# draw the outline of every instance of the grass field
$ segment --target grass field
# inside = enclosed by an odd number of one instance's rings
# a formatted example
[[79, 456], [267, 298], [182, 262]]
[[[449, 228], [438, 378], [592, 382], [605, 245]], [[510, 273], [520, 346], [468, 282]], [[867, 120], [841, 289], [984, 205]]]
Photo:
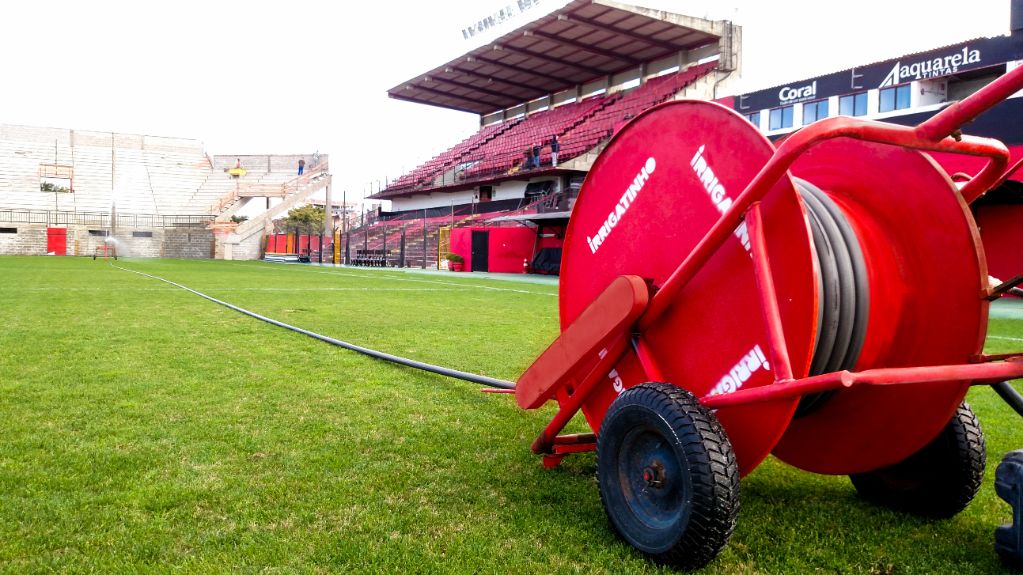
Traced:
[[[648, 573], [661, 571], [612, 535], [599, 501], [593, 453], [569, 457], [559, 469], [545, 471], [528, 447], [552, 411], [524, 412], [507, 396], [480, 393], [476, 386], [373, 360], [245, 317], [173, 287], [84, 258], [2, 258], [0, 264], [0, 573]], [[176, 281], [256, 312], [346, 341], [450, 367], [513, 380], [557, 334], [557, 288], [474, 277], [213, 261], [121, 260], [120, 265]], [[862, 503], [847, 478], [810, 475], [770, 459], [742, 481], [742, 512], [730, 545], [705, 573], [1001, 573], [993, 547], [993, 529], [1010, 518], [1010, 508], [993, 494], [994, 469], [1005, 452], [1023, 446], [1021, 421], [988, 389], [974, 389], [969, 398], [987, 431], [989, 463], [983, 491], [969, 508], [951, 521], [925, 521]], [[1023, 347], [1023, 315], [1010, 310], [992, 320], [990, 351], [1007, 351]]]

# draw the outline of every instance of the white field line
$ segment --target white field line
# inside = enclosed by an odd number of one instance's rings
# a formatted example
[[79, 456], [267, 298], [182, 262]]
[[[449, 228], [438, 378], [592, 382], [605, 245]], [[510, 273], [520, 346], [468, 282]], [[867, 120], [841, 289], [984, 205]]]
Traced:
[[45, 286], [41, 287], [7, 287], [0, 289], [0, 293], [15, 292], [48, 292], [52, 291], [69, 292], [110, 292], [114, 291], [137, 292], [164, 291], [174, 291], [175, 288], [161, 288], [163, 287], [147, 288], [115, 287], [77, 287], [55, 286]]
[[1023, 338], [1019, 338], [1015, 337], [1005, 336], [990, 335], [986, 338], [991, 339], [1009, 341], [1019, 342], [1023, 342]]
[[[449, 282], [441, 280], [433, 280], [419, 279], [395, 277], [390, 275], [384, 276], [367, 275], [347, 272], [347, 268], [339, 268], [341, 273], [314, 270], [312, 269], [298, 268], [298, 270], [306, 272], [332, 276], [342, 278], [351, 277], [365, 279], [372, 279], [424, 283], [440, 285], [446, 285], [464, 288], [468, 287], [478, 289], [546, 296], [557, 297], [557, 293], [549, 293], [545, 292], [488, 286], [455, 282]], [[244, 262], [233, 262], [237, 265], [241, 265], [245, 267], [257, 267], [265, 269], [273, 269], [268, 264], [258, 263], [255, 265], [251, 265]]]
[[299, 288], [257, 287], [249, 287], [247, 288], [207, 288], [208, 291], [256, 291], [279, 292], [380, 292], [441, 292], [472, 291], [468, 288], [459, 289], [443, 288], [389, 288], [347, 287]]
[[[443, 288], [389, 288], [345, 287], [304, 288], [270, 287], [226, 287], [224, 288], [207, 288], [208, 291], [233, 292], [367, 292], [444, 292], [473, 291], [473, 287], [465, 287], [461, 289]], [[13, 292], [48, 292], [53, 291], [70, 292], [140, 292], [179, 291], [175, 288], [141, 288], [119, 287], [55, 287], [4, 288], [0, 293]]]

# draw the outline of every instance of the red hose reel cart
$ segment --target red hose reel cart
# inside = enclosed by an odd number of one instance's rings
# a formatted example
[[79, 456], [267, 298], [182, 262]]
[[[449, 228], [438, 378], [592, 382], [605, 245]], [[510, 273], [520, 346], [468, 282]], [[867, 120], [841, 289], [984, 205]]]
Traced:
[[[559, 410], [532, 446], [550, 467], [572, 452], [596, 450], [599, 491], [614, 531], [653, 560], [692, 569], [711, 561], [726, 544], [737, 519], [739, 480], [771, 453], [795, 467], [821, 474], [847, 474], [866, 498], [930, 516], [951, 516], [966, 507], [980, 485], [985, 459], [979, 425], [963, 399], [969, 387], [1023, 377], [1023, 354], [983, 355], [990, 301], [1014, 285], [989, 286], [983, 248], [968, 204], [1009, 177], [1007, 148], [998, 141], [961, 135], [959, 127], [1023, 87], [1023, 68], [1017, 68], [965, 100], [951, 105], [918, 127], [907, 127], [843, 117], [828, 118], [792, 134], [776, 147], [734, 110], [704, 101], [672, 101], [641, 114], [617, 134], [596, 161], [581, 190], [565, 239], [559, 298], [562, 333], [516, 383], [516, 400], [526, 410], [555, 401]], [[951, 152], [987, 158], [986, 167], [960, 187], [925, 152]], [[558, 435], [580, 410], [595, 433]]]

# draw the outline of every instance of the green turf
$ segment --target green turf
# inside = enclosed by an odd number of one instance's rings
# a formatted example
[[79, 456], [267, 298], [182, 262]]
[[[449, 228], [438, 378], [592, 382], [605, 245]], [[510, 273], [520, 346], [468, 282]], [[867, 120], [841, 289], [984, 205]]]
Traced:
[[[386, 364], [266, 325], [161, 283], [89, 259], [0, 257], [0, 573], [647, 573], [661, 571], [612, 535], [597, 496], [593, 454], [572, 456], [558, 469], [545, 471], [527, 447], [553, 412], [522, 412], [509, 396], [481, 394], [476, 386]], [[271, 317], [369, 347], [503, 379], [515, 378], [558, 332], [556, 286], [478, 279], [464, 274], [430, 275], [241, 262], [122, 260], [123, 266], [166, 277]], [[970, 508], [950, 521], [923, 521], [862, 503], [846, 478], [810, 475], [770, 459], [742, 482], [742, 513], [731, 544], [706, 573], [993, 573], [1002, 569], [993, 551], [993, 528], [1009, 520], [1009, 509], [992, 491], [994, 468], [1005, 451], [1023, 447], [1020, 421], [986, 388], [969, 396], [987, 431], [990, 470], [981, 493]], [[1023, 347], [1023, 320], [992, 314], [992, 352]]]

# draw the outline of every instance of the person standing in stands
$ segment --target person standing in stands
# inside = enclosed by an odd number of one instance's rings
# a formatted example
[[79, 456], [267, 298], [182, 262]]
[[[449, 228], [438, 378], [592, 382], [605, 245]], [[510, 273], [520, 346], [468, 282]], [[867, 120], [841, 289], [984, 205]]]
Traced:
[[550, 143], [551, 153], [551, 157], [552, 167], [557, 167], [558, 157], [558, 153], [560, 149], [560, 146], [557, 139], [557, 135], [553, 135]]
[[298, 161], [298, 170], [297, 175], [299, 176], [303, 175], [304, 170], [305, 166], [305, 162], [304, 158], [303, 158]]
[[535, 143], [532, 149], [532, 162], [534, 168], [540, 168], [540, 153], [543, 146], [539, 143]]
[[240, 158], [237, 158], [236, 161], [235, 169], [241, 169], [242, 167]]

